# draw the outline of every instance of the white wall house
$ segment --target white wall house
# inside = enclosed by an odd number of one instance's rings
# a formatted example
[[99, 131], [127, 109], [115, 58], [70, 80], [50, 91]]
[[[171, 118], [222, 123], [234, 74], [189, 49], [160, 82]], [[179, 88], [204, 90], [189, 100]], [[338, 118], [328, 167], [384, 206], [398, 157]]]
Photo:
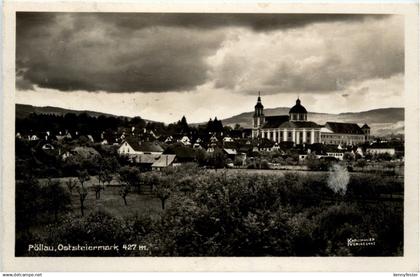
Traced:
[[190, 140], [187, 136], [183, 136], [180, 140], [180, 142], [187, 146], [191, 145], [191, 141]]
[[121, 155], [135, 155], [148, 154], [159, 155], [163, 153], [163, 149], [162, 148], [157, 142], [152, 142], [144, 141], [146, 142], [136, 141], [131, 141], [125, 140], [123, 142], [118, 149], [118, 153]]
[[371, 148], [367, 148], [366, 151], [367, 153], [375, 155], [376, 154], [383, 154], [387, 153], [392, 156], [395, 155], [395, 148], [385, 148], [377, 147], [373, 147]]

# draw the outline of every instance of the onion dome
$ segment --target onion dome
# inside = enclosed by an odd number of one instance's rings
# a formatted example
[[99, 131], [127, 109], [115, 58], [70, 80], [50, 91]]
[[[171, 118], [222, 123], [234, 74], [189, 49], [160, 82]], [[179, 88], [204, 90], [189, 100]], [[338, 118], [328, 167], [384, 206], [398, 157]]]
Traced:
[[296, 101], [296, 105], [291, 108], [289, 112], [289, 114], [306, 114], [307, 112], [307, 111], [304, 106], [301, 105], [301, 102], [298, 98]]
[[255, 106], [256, 110], [257, 108], [262, 109], [264, 108], [264, 107], [261, 102], [261, 100], [260, 96], [258, 96], [257, 103]]

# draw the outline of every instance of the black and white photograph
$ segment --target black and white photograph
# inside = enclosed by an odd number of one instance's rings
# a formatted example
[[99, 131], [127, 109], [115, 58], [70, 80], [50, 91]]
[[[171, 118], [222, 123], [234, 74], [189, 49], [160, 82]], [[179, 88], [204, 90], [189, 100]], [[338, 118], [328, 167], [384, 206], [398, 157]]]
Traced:
[[15, 115], [14, 200], [15, 208], [14, 257], [349, 257], [404, 257], [405, 156], [408, 150], [405, 146], [405, 89], [405, 15], [386, 13], [304, 13], [82, 12], [17, 11], [15, 17]]

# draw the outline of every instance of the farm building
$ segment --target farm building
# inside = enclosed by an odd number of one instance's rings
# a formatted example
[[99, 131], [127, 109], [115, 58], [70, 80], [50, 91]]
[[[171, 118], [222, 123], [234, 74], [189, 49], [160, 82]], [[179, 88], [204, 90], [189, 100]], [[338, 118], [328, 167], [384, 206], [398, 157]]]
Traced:
[[162, 154], [159, 158], [159, 159], [154, 162], [151, 167], [155, 170], [160, 170], [169, 166], [173, 166], [174, 162], [176, 158], [176, 155], [172, 154]]

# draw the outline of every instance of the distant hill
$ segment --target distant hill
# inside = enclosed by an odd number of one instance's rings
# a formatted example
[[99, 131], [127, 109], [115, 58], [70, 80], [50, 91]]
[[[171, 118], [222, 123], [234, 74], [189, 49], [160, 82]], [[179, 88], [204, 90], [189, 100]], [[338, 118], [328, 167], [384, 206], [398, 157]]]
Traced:
[[[362, 112], [342, 113], [338, 114], [318, 113], [308, 112], [308, 120], [313, 121], [319, 124], [324, 124], [328, 121], [343, 122], [349, 122], [356, 123], [360, 125], [367, 123], [371, 128], [372, 135], [383, 136], [393, 134], [404, 134], [404, 108], [385, 108], [383, 109], [375, 109]], [[99, 115], [121, 117], [116, 115], [92, 111], [82, 110], [73, 110], [49, 106], [43, 107], [38, 107], [30, 105], [16, 104], [16, 118], [26, 118], [30, 113], [64, 115], [67, 113], [73, 113], [77, 114], [86, 113], [91, 116], [101, 116]], [[252, 120], [253, 112], [246, 112], [235, 116], [228, 118], [222, 120], [223, 125], [228, 125], [233, 127], [235, 124], [239, 124], [243, 127], [248, 128], [252, 127]], [[279, 108], [265, 109], [264, 112], [266, 116], [277, 115], [287, 115], [290, 108], [280, 107]], [[153, 122], [152, 120], [144, 119], [148, 122]]]
[[41, 114], [45, 114], [64, 115], [68, 113], [80, 114], [85, 113], [91, 116], [97, 117], [102, 115], [105, 116], [117, 116], [115, 115], [93, 111], [81, 110], [73, 110], [55, 107], [47, 106], [43, 107], [39, 107], [30, 105], [20, 104], [16, 104], [16, 118], [24, 118], [28, 116], [32, 113]]
[[[382, 109], [375, 109], [367, 111], [335, 114], [321, 113], [316, 113], [308, 112], [308, 120], [313, 121], [319, 124], [324, 124], [328, 121], [339, 122], [349, 122], [356, 123], [361, 125], [367, 123], [371, 128], [372, 135], [382, 136], [392, 134], [404, 134], [404, 108], [384, 108]], [[243, 127], [249, 128], [252, 127], [252, 120], [253, 112], [247, 112], [222, 120], [224, 125], [234, 126], [235, 124], [239, 124]], [[279, 108], [265, 109], [264, 112], [266, 116], [277, 115], [287, 115], [290, 108], [280, 107]]]

